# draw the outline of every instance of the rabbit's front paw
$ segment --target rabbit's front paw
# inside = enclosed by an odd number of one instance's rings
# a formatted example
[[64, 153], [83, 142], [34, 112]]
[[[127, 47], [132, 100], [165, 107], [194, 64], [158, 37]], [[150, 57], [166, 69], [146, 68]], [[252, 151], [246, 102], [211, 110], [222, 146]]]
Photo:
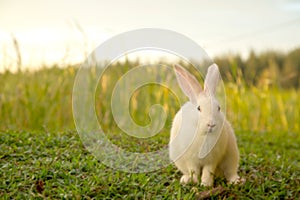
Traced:
[[198, 183], [198, 177], [195, 175], [183, 175], [180, 180], [181, 185], [182, 184], [186, 184], [192, 181], [194, 183]]
[[201, 186], [209, 187], [213, 186], [213, 181], [202, 181], [201, 184]]
[[180, 180], [181, 185], [182, 184], [186, 184], [190, 182], [190, 178], [192, 178], [188, 175], [183, 175]]
[[230, 179], [229, 182], [231, 184], [243, 184], [247, 181], [245, 179], [238, 176], [235, 177]]

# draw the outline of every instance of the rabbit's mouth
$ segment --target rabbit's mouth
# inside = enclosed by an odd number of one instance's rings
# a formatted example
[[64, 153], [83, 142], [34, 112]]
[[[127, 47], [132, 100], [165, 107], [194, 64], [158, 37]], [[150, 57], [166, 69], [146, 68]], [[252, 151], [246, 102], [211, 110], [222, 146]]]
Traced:
[[207, 133], [212, 133], [216, 126], [216, 124], [212, 124], [208, 123], [207, 126]]
[[212, 133], [213, 132], [213, 128], [208, 128], [207, 131], [207, 133]]

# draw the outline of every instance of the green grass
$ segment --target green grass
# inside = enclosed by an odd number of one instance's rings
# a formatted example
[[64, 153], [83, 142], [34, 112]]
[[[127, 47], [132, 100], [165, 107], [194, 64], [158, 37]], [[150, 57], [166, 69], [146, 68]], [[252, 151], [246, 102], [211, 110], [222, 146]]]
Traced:
[[[121, 199], [125, 198], [134, 199], [188, 199], [200, 197], [201, 193], [209, 189], [196, 185], [181, 186], [179, 182], [181, 174], [172, 164], [165, 168], [154, 172], [133, 174], [117, 171], [107, 167], [93, 157], [83, 146], [76, 132], [48, 132], [42, 131], [34, 132], [12, 131], [1, 131], [0, 136], [0, 153], [1, 157], [0, 164], [0, 195], [2, 199], [18, 199], [47, 198], [54, 199], [59, 198], [84, 199]], [[256, 133], [247, 131], [237, 133], [241, 155], [240, 175], [248, 181], [242, 186], [228, 186], [223, 179], [216, 179], [215, 186], [221, 185], [224, 189], [222, 193], [216, 196], [219, 199], [229, 198], [236, 199], [276, 199], [280, 198], [295, 199], [300, 197], [300, 161], [299, 157], [300, 141], [300, 134], [271, 132]]]
[[[77, 69], [70, 67], [65, 69], [51, 68], [33, 72], [4, 73], [0, 75], [0, 97], [0, 198], [5, 199], [59, 198], [82, 199], [119, 199], [123, 198], [136, 199], [191, 199], [199, 197], [209, 189], [196, 185], [180, 186], [179, 181], [181, 174], [172, 164], [160, 170], [154, 172], [134, 174], [122, 172], [106, 167], [84, 148], [76, 132], [72, 114], [72, 91]], [[279, 198], [294, 199], [300, 198], [300, 151], [300, 89], [283, 90], [265, 85], [260, 88], [253, 86], [246, 86], [242, 76], [237, 76], [234, 82], [225, 83], [227, 108], [226, 112], [229, 120], [236, 131], [241, 157], [240, 175], [246, 178], [247, 182], [240, 186], [228, 186], [223, 179], [216, 179], [215, 187], [222, 185], [223, 189], [218, 195], [210, 197], [220, 199], [228, 198], [235, 199], [275, 199]], [[130, 113], [136, 124], [145, 125], [150, 122], [148, 114], [151, 105], [160, 103], [168, 114], [164, 128], [154, 137], [146, 139], [133, 138], [123, 133], [114, 121], [110, 109], [110, 98], [114, 85], [121, 76], [132, 68], [130, 63], [115, 63], [105, 74], [99, 82], [95, 97], [95, 109], [99, 120], [109, 139], [115, 144], [127, 150], [135, 152], [146, 152], [158, 150], [167, 145], [172, 118], [179, 108], [178, 100], [174, 94], [166, 88], [151, 84], [141, 88], [135, 92], [130, 100]], [[124, 103], [120, 98], [120, 105]]]

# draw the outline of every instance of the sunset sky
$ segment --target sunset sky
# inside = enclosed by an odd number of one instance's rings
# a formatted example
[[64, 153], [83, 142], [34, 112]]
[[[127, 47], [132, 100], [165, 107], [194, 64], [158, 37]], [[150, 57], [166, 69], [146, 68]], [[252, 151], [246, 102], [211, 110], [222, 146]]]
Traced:
[[[239, 53], [245, 56], [252, 49], [259, 51], [274, 49], [285, 51], [300, 47], [300, 0], [255, 0], [251, 1], [229, 0], [206, 1], [202, 0], [181, 1], [177, 0], [172, 1], [160, 0], [144, 1], [136, 0], [120, 1], [112, 0], [108, 1], [88, 0], [83, 1], [75, 0], [60, 1], [56, 0], [49, 1], [27, 0], [22, 1], [12, 0], [0, 0], [0, 68], [13, 66], [16, 58], [12, 40], [12, 34], [18, 40], [24, 65], [37, 65], [41, 63], [56, 63], [63, 59], [67, 62], [79, 62], [83, 60], [85, 51], [90, 52], [105, 40], [117, 34], [139, 28], [158, 28], [169, 29], [185, 35], [203, 47], [211, 57], [222, 54], [231, 53]], [[80, 26], [85, 33], [80, 32]]]

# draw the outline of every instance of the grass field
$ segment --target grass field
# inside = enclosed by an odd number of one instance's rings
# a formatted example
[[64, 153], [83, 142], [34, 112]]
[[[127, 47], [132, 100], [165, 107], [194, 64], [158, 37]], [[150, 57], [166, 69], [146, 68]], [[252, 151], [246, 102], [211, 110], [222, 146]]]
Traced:
[[[0, 136], [1, 144], [1, 161], [0, 166], [1, 182], [0, 193], [2, 199], [11, 199], [48, 198], [52, 199], [63, 198], [79, 199], [83, 198], [90, 199], [94, 198], [99, 199], [185, 199], [200, 198], [207, 189], [198, 185], [181, 186], [179, 182], [181, 173], [172, 165], [154, 172], [148, 173], [131, 174], [114, 170], [105, 166], [95, 159], [83, 146], [76, 132], [57, 132], [35, 131], [31, 132], [17, 131], [2, 131]], [[299, 148], [300, 140], [299, 133], [265, 132], [257, 133], [246, 131], [237, 133], [241, 155], [240, 175], [246, 178], [247, 182], [241, 186], [232, 186], [226, 185], [224, 180], [218, 179], [215, 184], [223, 187], [223, 191], [210, 197], [241, 199], [295, 199], [299, 198], [300, 190]]]
[[[35, 72], [21, 72], [14, 74], [8, 73], [0, 74], [0, 153], [0, 198], [9, 199], [49, 198], [54, 199], [60, 198], [81, 199], [119, 199], [123, 198], [136, 199], [188, 199], [201, 198], [212, 188], [205, 188], [198, 185], [180, 186], [179, 181], [181, 174], [172, 164], [154, 172], [133, 174], [117, 171], [104, 165], [90, 154], [85, 148], [75, 130], [72, 112], [72, 89], [77, 69], [70, 67], [62, 70], [57, 68], [45, 69]], [[229, 120], [235, 128], [241, 155], [240, 174], [247, 179], [245, 185], [235, 186], [226, 185], [224, 179], [217, 179], [215, 185], [217, 190], [205, 197], [221, 199], [227, 198], [238, 199], [295, 199], [300, 198], [300, 126], [300, 91], [296, 89], [282, 90], [278, 88], [247, 86], [242, 82], [242, 77], [238, 77], [235, 82], [225, 83], [227, 106], [226, 112]], [[170, 124], [174, 115], [179, 108], [179, 104], [173, 94], [168, 89], [154, 85], [147, 86], [136, 92], [130, 102], [130, 114], [138, 124], [144, 125], [150, 122], [147, 113], [152, 103], [160, 103], [168, 114], [165, 126], [158, 135], [147, 140], [134, 139], [125, 134], [121, 134], [114, 121], [109, 106], [110, 101], [99, 101], [110, 95], [114, 85], [120, 76], [129, 70], [130, 66], [115, 64], [100, 81], [96, 92], [95, 101], [97, 115], [104, 130], [110, 133], [108, 136], [112, 142], [128, 150], [144, 152], [156, 150], [168, 144]]]

